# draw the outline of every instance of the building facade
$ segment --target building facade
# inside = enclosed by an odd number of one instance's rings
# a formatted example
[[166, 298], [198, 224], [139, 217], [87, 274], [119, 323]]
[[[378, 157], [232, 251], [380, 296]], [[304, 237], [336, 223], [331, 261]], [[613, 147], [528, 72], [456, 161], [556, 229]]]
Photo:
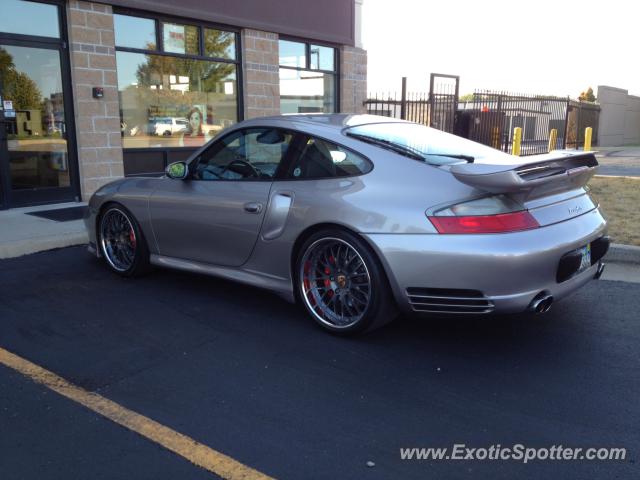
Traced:
[[188, 0], [110, 0], [106, 3], [71, 0], [2, 0], [0, 31], [0, 209], [86, 199], [102, 185], [123, 176], [161, 174], [168, 163], [185, 159], [224, 128], [246, 118], [285, 113], [314, 112], [362, 112], [366, 91], [366, 53], [360, 46], [359, 31], [361, 0], [243, 0], [239, 2]]

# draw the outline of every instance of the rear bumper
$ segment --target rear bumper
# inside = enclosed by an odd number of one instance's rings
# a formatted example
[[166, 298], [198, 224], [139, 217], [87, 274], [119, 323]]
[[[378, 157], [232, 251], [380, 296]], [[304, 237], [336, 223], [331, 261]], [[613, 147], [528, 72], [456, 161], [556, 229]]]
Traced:
[[[363, 234], [377, 253], [383, 263], [399, 307], [407, 314], [419, 310], [409, 300], [407, 289], [420, 293], [419, 289], [462, 290], [481, 292], [480, 300], [467, 301], [480, 307], [467, 309], [458, 313], [513, 313], [525, 311], [534, 297], [542, 291], [549, 293], [557, 300], [565, 297], [594, 278], [598, 269], [598, 263], [565, 281], [558, 283], [556, 277], [560, 260], [566, 253], [592, 242], [606, 233], [606, 222], [597, 209], [570, 220], [533, 230], [503, 234], [468, 235], [408, 234]], [[467, 296], [459, 292], [454, 292], [456, 296]]]

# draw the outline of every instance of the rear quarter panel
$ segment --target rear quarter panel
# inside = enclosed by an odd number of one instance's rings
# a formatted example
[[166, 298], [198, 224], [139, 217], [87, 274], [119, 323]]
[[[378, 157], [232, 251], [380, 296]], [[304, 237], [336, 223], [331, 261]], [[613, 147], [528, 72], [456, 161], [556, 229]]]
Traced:
[[283, 193], [290, 195], [292, 200], [284, 231], [278, 238], [272, 239], [259, 238], [247, 268], [273, 273], [279, 277], [288, 278], [290, 274], [292, 248], [298, 237], [309, 228], [322, 224], [337, 224], [363, 234], [383, 233], [390, 234], [436, 234], [435, 229], [426, 217], [425, 211], [435, 205], [467, 198], [475, 193], [474, 189], [455, 180], [450, 173], [429, 165], [365, 144], [345, 141], [344, 136], [335, 138], [336, 142], [353, 149], [370, 159], [375, 166], [370, 173], [354, 177], [308, 180], [275, 181], [271, 190], [270, 198]]

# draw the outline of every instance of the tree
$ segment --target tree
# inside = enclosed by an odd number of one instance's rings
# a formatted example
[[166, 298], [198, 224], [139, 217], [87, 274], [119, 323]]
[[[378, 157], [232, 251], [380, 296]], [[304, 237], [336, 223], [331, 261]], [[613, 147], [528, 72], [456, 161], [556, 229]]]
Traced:
[[4, 49], [0, 47], [0, 76], [4, 76], [9, 69], [15, 69], [15, 65], [14, 65], [12, 56]]
[[459, 98], [459, 101], [464, 102], [469, 102], [474, 100], [474, 94], [472, 93], [468, 93], [463, 95], [462, 94]]
[[590, 86], [586, 91], [581, 92], [581, 93], [578, 98], [581, 101], [595, 102], [596, 100], [593, 90]]
[[36, 83], [27, 74], [17, 71], [11, 55], [4, 49], [0, 48], [0, 81], [2, 81], [4, 86], [4, 97], [13, 101], [13, 108], [16, 110], [28, 110], [39, 109], [42, 101], [42, 95]]

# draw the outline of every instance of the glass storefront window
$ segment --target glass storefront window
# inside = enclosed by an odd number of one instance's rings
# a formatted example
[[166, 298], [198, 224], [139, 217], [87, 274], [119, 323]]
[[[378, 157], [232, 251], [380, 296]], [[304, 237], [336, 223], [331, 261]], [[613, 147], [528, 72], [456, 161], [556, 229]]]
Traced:
[[155, 21], [152, 19], [116, 14], [114, 16], [114, 24], [116, 47], [134, 48], [146, 50], [154, 50], [156, 47], [156, 38]]
[[285, 66], [299, 68], [306, 68], [306, 45], [303, 43], [284, 40], [279, 40], [279, 62], [280, 66]]
[[334, 55], [335, 50], [333, 48], [329, 47], [314, 45], [310, 45], [310, 68], [315, 70], [319, 70], [334, 71]]
[[[121, 131], [124, 149], [194, 147], [202, 145], [224, 128], [236, 122], [238, 118], [238, 98], [236, 44], [236, 33], [195, 25], [189, 25], [160, 19], [149, 19], [116, 14], [120, 27], [116, 26], [116, 55], [121, 122]], [[159, 25], [160, 46], [151, 43], [149, 39], [156, 37], [155, 25]]]
[[165, 52], [182, 54], [199, 55], [199, 32], [198, 27], [171, 23], [163, 23], [163, 49]]
[[60, 38], [58, 11], [57, 5], [38, 3], [29, 1], [17, 0], [1, 0], [0, 27], [0, 31], [6, 33]]
[[316, 112], [331, 113], [335, 111], [335, 75], [326, 73], [280, 68], [280, 95], [281, 113], [307, 113]]
[[310, 44], [286, 40], [279, 40], [280, 68], [279, 72], [280, 80], [280, 107], [281, 113], [306, 113], [315, 112], [332, 113], [336, 111], [336, 84], [337, 74], [335, 62], [336, 50], [331, 47]]
[[122, 124], [123, 147], [128, 148], [171, 147], [196, 147], [202, 145], [225, 127], [237, 122], [237, 77], [235, 64], [168, 56], [117, 51], [118, 83]]
[[236, 58], [235, 33], [205, 28], [204, 31], [204, 41], [205, 55], [209, 57], [225, 58], [235, 60]]

